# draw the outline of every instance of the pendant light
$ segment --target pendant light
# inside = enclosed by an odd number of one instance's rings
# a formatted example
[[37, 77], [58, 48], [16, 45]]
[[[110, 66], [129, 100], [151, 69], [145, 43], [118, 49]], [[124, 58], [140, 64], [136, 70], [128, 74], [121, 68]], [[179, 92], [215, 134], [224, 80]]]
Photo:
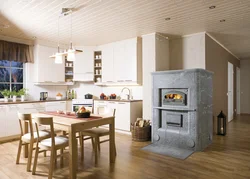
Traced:
[[59, 24], [60, 16], [58, 19], [58, 48], [57, 46], [58, 50], [57, 48], [58, 51], [55, 55], [55, 63], [58, 64], [62, 64], [63, 62], [63, 53], [60, 53], [60, 49], [59, 40], [60, 42], [59, 37]]
[[72, 61], [70, 62], [75, 61], [75, 55], [76, 51], [77, 50], [73, 49], [72, 38], [72, 13], [71, 11], [70, 18], [70, 25], [71, 29], [70, 34], [70, 40], [71, 38], [70, 43], [70, 47], [67, 52], [67, 61]]

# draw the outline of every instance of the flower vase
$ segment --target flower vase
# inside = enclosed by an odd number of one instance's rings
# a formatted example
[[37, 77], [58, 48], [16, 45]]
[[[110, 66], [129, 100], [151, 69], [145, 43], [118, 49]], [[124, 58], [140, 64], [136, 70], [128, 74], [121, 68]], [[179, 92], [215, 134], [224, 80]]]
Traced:
[[25, 100], [25, 95], [21, 95], [21, 102], [24, 102]]
[[14, 101], [12, 102], [16, 102], [16, 98], [18, 97], [14, 96], [13, 96], [12, 100]]
[[4, 98], [4, 102], [8, 102], [8, 96], [5, 96]]

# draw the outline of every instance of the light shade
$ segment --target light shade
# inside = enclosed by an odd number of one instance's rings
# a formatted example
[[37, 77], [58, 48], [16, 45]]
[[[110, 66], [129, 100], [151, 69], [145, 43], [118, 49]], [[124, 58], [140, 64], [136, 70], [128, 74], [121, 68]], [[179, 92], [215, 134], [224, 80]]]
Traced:
[[62, 64], [63, 62], [63, 54], [61, 53], [56, 53], [55, 56], [55, 63], [58, 64]]
[[75, 50], [73, 49], [69, 49], [67, 52], [67, 61], [75, 61]]

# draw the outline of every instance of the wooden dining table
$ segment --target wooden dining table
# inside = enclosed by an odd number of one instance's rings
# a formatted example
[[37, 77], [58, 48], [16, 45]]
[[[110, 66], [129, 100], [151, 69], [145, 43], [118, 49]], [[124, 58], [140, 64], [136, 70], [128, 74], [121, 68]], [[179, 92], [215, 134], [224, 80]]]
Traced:
[[[87, 129], [104, 125], [109, 125], [109, 159], [110, 163], [114, 163], [115, 159], [115, 130], [114, 126], [115, 124], [114, 120], [114, 116], [96, 115], [91, 115], [90, 118], [78, 118], [71, 116], [64, 115], [60, 115], [55, 112], [42, 112], [44, 113], [40, 113], [32, 114], [32, 117], [53, 117], [54, 128], [60, 130], [65, 131], [69, 133], [69, 167], [70, 179], [76, 179], [77, 177], [77, 170], [78, 152], [78, 148], [77, 144], [76, 133]], [[24, 156], [27, 157], [28, 155], [28, 148], [26, 145], [24, 151]], [[28, 127], [26, 124], [24, 127], [24, 132], [27, 133], [28, 131]]]

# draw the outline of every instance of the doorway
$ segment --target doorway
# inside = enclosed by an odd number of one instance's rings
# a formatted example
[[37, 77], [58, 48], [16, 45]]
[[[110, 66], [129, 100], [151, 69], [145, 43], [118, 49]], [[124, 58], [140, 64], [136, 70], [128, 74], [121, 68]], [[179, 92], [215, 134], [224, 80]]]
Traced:
[[238, 66], [236, 69], [236, 78], [237, 82], [236, 80], [237, 86], [236, 87], [237, 95], [236, 93], [237, 97], [236, 101], [237, 99], [237, 109], [236, 107], [237, 114], [240, 114], [240, 96], [241, 96], [240, 92], [241, 94], [240, 89], [240, 69]]
[[233, 96], [234, 93], [233, 88], [234, 84], [233, 83], [234, 75], [233, 64], [229, 62], [228, 63], [228, 94], [227, 92], [228, 98], [228, 122], [232, 121], [234, 117], [234, 108], [233, 106], [234, 102], [233, 98], [234, 94]]

